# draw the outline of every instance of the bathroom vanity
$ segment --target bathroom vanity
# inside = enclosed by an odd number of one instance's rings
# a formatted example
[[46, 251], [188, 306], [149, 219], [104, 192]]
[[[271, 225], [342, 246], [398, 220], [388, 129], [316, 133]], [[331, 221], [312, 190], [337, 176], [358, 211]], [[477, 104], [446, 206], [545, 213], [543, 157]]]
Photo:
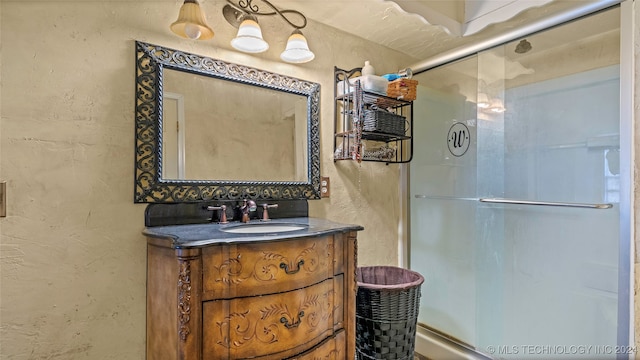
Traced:
[[[147, 359], [159, 360], [268, 359], [353, 359], [355, 355], [356, 238], [361, 226], [340, 224], [308, 217], [307, 200], [320, 199], [320, 84], [178, 50], [136, 41], [136, 131], [134, 203], [149, 203], [145, 216], [147, 247]], [[175, 138], [175, 134], [165, 135], [163, 129], [175, 128], [173, 120], [181, 115], [164, 118], [164, 105], [189, 98], [191, 104], [215, 104], [213, 109], [184, 107], [184, 117], [204, 136], [186, 137], [180, 149], [168, 156], [163, 145]], [[263, 129], [275, 132], [277, 144], [290, 146], [285, 150], [277, 150], [275, 145], [240, 148], [229, 142], [229, 133], [243, 133], [243, 142], [255, 144], [272, 136]], [[237, 98], [252, 102], [252, 109], [232, 107], [198, 98], [203, 94], [210, 98]], [[198, 152], [202, 138], [222, 149], [232, 149], [232, 156]], [[270, 212], [276, 220], [262, 222], [249, 214], [248, 199], [264, 207], [262, 219]], [[254, 151], [258, 147], [264, 154], [274, 149], [280, 162], [276, 168]], [[193, 92], [193, 76], [208, 90]], [[244, 160], [238, 168], [228, 159], [232, 157]], [[276, 122], [289, 125], [278, 131], [273, 130]], [[206, 133], [213, 121], [217, 124], [214, 133]], [[231, 87], [239, 95], [231, 95]], [[280, 154], [291, 155], [284, 160]]]
[[204, 359], [353, 359], [355, 355], [355, 316], [357, 231], [362, 230], [361, 226], [340, 224], [320, 219], [301, 217], [262, 222], [254, 220], [248, 223], [178, 225], [149, 227], [144, 230], [148, 245], [147, 278], [147, 359]]

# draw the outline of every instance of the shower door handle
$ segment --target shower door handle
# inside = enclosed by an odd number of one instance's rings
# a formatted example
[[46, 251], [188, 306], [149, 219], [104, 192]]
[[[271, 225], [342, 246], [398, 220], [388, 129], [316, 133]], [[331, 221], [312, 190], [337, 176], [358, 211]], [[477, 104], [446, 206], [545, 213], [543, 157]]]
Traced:
[[454, 200], [477, 201], [485, 203], [506, 204], [522, 205], [545, 206], [580, 208], [599, 209], [608, 209], [613, 207], [613, 204], [609, 203], [576, 203], [560, 202], [538, 201], [498, 198], [483, 198], [461, 197], [439, 196], [419, 195], [415, 195], [416, 198], [427, 199]]
[[578, 203], [558, 202], [538, 201], [520, 200], [514, 199], [492, 198], [479, 198], [478, 201], [486, 203], [511, 204], [520, 205], [547, 206], [564, 207], [579, 208], [602, 209], [608, 209], [613, 207], [613, 204], [609, 203]]

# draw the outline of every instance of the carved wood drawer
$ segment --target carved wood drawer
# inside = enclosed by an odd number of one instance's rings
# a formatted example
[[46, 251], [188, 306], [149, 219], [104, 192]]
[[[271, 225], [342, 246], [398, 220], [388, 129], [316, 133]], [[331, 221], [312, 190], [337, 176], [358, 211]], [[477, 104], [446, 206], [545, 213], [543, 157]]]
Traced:
[[346, 355], [346, 340], [345, 331], [338, 332], [335, 337], [327, 340], [315, 348], [297, 356], [292, 357], [288, 360], [338, 360], [349, 359]]
[[[333, 276], [334, 272], [334, 250], [333, 235], [313, 238], [298, 239], [294, 241], [264, 242], [219, 246], [206, 248], [202, 250], [203, 276], [203, 296], [204, 300], [256, 295], [287, 291], [317, 283]], [[342, 264], [342, 254], [340, 254], [340, 264]]]
[[311, 348], [333, 334], [335, 301], [334, 280], [329, 279], [318, 284], [295, 291], [255, 297], [250, 297], [225, 300], [208, 301], [203, 304], [203, 360], [238, 359], [256, 358], [263, 359], [282, 359]]

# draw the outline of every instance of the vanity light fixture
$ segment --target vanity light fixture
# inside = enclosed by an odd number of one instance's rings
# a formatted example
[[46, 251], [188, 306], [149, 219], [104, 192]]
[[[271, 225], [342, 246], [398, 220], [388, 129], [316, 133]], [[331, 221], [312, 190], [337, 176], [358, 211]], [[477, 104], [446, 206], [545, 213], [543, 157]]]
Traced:
[[171, 31], [182, 37], [197, 40], [205, 40], [210, 39], [214, 36], [214, 32], [207, 24], [203, 13], [197, 0], [185, 0], [179, 11], [178, 19], [170, 25]]
[[[278, 15], [294, 29], [288, 40], [285, 50], [281, 53], [280, 57], [284, 61], [292, 63], [305, 63], [313, 60], [315, 56], [313, 52], [309, 49], [307, 41], [301, 31], [307, 24], [307, 19], [303, 14], [295, 10], [281, 10], [277, 8], [267, 0], [260, 0], [271, 9], [263, 12], [252, 0], [238, 0], [237, 4], [229, 0], [227, 0], [228, 4], [223, 7], [223, 15], [228, 22], [235, 27], [238, 27], [238, 35], [231, 41], [231, 45], [237, 50], [250, 53], [258, 53], [266, 51], [269, 47], [268, 43], [262, 38], [262, 33], [256, 17], [263, 16], [267, 16]], [[293, 17], [297, 18], [295, 22], [290, 19]]]

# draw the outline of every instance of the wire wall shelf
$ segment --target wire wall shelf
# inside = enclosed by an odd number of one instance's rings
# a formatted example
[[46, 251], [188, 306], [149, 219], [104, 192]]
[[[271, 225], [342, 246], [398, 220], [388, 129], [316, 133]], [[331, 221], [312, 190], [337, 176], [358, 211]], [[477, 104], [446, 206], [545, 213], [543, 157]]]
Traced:
[[413, 102], [394, 98], [364, 89], [359, 77], [361, 73], [361, 68], [346, 70], [334, 67], [334, 96], [335, 100], [334, 117], [334, 162], [342, 160], [369, 161], [388, 163], [407, 163], [411, 161], [413, 154]]

